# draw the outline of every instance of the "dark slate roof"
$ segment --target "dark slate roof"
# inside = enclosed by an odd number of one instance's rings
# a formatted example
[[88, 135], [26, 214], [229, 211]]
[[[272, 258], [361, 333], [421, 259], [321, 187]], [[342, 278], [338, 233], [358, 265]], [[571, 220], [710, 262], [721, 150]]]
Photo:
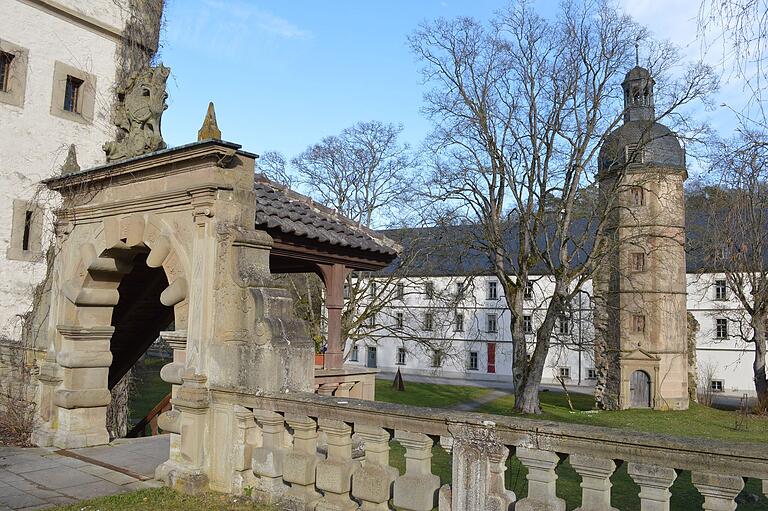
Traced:
[[273, 230], [325, 244], [379, 254], [393, 258], [397, 255], [396, 244], [384, 236], [357, 223], [339, 214], [335, 211], [318, 204], [311, 199], [269, 180], [257, 173], [254, 189], [256, 197], [256, 210], [255, 221], [256, 227]]
[[685, 153], [676, 135], [668, 128], [660, 123], [641, 120], [634, 120], [625, 123], [608, 135], [599, 153], [599, 170], [602, 172], [621, 169], [625, 163], [625, 146], [632, 144], [639, 144], [643, 151], [643, 164], [685, 170]]

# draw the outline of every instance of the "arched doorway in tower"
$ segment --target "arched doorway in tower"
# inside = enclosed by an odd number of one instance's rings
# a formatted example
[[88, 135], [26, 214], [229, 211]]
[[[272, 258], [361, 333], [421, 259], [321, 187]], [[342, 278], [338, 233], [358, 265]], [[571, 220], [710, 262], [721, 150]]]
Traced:
[[[119, 301], [114, 308], [111, 323], [115, 330], [109, 343], [113, 358], [109, 371], [109, 387], [113, 394], [113, 401], [108, 414], [108, 426], [111, 436], [123, 436], [170, 392], [170, 385], [160, 380], [160, 369], [169, 359], [164, 360], [162, 350], [149, 350], [157, 340], [161, 331], [172, 329], [174, 318], [174, 308], [162, 304], [160, 297], [169, 284], [163, 267], [151, 268], [146, 264], [147, 254], [139, 253], [134, 257], [132, 270], [122, 278], [118, 288]], [[130, 370], [131, 374], [127, 381], [122, 381]], [[131, 413], [127, 415], [126, 404]]]
[[645, 371], [637, 370], [632, 373], [630, 380], [630, 408], [651, 408], [651, 378]]

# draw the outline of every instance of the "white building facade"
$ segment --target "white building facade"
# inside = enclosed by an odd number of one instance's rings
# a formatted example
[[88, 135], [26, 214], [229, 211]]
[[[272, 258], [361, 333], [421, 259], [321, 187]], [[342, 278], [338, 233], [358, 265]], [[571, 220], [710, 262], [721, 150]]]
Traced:
[[35, 287], [44, 279], [46, 271], [45, 251], [52, 232], [51, 211], [56, 205], [49, 196], [40, 191], [39, 182], [60, 172], [71, 144], [75, 144], [79, 165], [85, 168], [105, 162], [102, 143], [114, 138], [115, 128], [111, 120], [120, 50], [132, 3], [106, 0], [0, 0], [0, 124], [4, 132], [0, 140], [0, 200], [4, 206], [0, 212], [0, 339], [16, 340], [21, 336], [22, 317], [30, 311]]
[[[463, 276], [459, 275], [388, 280], [386, 285], [402, 287], [378, 314], [369, 336], [357, 343], [356, 349], [348, 345], [347, 364], [377, 368], [383, 372], [396, 372], [461, 379], [493, 380], [511, 383], [513, 350], [510, 332], [510, 315], [505, 303], [501, 284], [492, 276]], [[754, 350], [748, 342], [749, 332], [743, 311], [724, 283], [724, 276], [714, 273], [687, 273], [688, 310], [698, 323], [696, 356], [700, 382], [712, 386], [715, 392], [754, 394], [751, 366]], [[560, 385], [560, 378], [569, 386], [593, 387], [595, 383], [593, 307], [589, 282], [572, 302], [568, 313], [557, 320], [543, 379], [544, 383]], [[542, 320], [553, 284], [546, 275], [537, 277], [526, 293], [524, 327], [532, 344], [536, 329]]]

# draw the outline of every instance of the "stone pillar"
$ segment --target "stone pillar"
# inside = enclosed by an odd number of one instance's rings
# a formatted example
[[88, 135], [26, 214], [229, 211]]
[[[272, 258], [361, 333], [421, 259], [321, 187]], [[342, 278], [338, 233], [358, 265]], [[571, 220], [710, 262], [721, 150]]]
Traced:
[[236, 495], [244, 495], [246, 488], [252, 488], [255, 484], [255, 478], [252, 468], [252, 460], [254, 440], [256, 425], [252, 411], [246, 408], [239, 406], [235, 406], [234, 416], [236, 423], [235, 425], [233, 466], [232, 489]]
[[670, 511], [670, 500], [671, 494], [669, 490], [676, 478], [677, 474], [674, 469], [632, 462], [628, 464], [628, 473], [635, 483], [639, 485], [641, 489], [639, 494], [641, 501], [641, 511]]
[[692, 472], [692, 483], [702, 495], [705, 499], [703, 506], [703, 511], [734, 511], [738, 508], [735, 499], [744, 487], [744, 480], [742, 477], [720, 474], [697, 472]]
[[515, 511], [565, 511], [566, 507], [565, 501], [556, 496], [556, 483], [557, 477], [555, 470], [560, 461], [559, 456], [553, 452], [530, 448], [517, 447], [515, 455], [528, 470], [528, 496], [516, 503]]
[[321, 496], [315, 489], [316, 468], [320, 459], [317, 452], [317, 424], [314, 420], [306, 416], [286, 415], [285, 420], [293, 430], [293, 448], [284, 450], [283, 467], [283, 480], [291, 485], [287, 492], [292, 497], [304, 504], [307, 509], [312, 509]]
[[508, 449], [497, 441], [494, 427], [472, 427], [461, 425], [451, 425], [448, 430], [453, 434], [452, 451], [452, 468], [451, 509], [507, 510], [515, 500], [515, 494], [505, 490], [503, 475], [505, 469], [504, 464], [509, 453]]
[[[172, 362], [163, 366], [160, 372], [161, 380], [171, 384], [171, 390], [172, 398], [175, 398], [178, 393], [179, 386], [183, 383], [182, 378], [186, 360], [186, 353], [187, 331], [165, 331], [160, 333], [160, 337], [173, 349], [173, 358]], [[164, 431], [169, 433], [170, 447], [169, 459], [176, 462], [180, 461], [180, 451], [181, 415], [178, 409], [172, 409], [161, 414], [158, 420], [158, 426]]]
[[582, 499], [581, 506], [574, 511], [619, 511], [611, 505], [611, 485], [610, 478], [616, 468], [614, 461], [609, 459], [604, 459], [581, 455], [570, 455], [569, 460], [571, 465], [581, 477]]
[[393, 502], [396, 508], [406, 511], [431, 511], [437, 503], [437, 493], [440, 486], [440, 477], [431, 473], [431, 464], [433, 440], [427, 435], [420, 433], [414, 433], [397, 430], [394, 438], [405, 448], [406, 472], [395, 480], [393, 489], [394, 497]]
[[285, 429], [283, 416], [274, 412], [258, 410], [254, 410], [254, 416], [261, 426], [262, 438], [262, 447], [253, 449], [252, 464], [254, 474], [259, 477], [257, 489], [261, 491], [265, 501], [272, 501], [275, 497], [279, 497], [286, 489], [282, 479], [283, 469], [283, 437]]
[[350, 497], [352, 474], [360, 467], [359, 463], [352, 460], [352, 428], [344, 422], [324, 419], [320, 419], [319, 423], [320, 429], [327, 437], [328, 458], [318, 465], [316, 482], [317, 488], [323, 491], [324, 495], [318, 504], [317, 511], [345, 511], [357, 509], [357, 505]]
[[53, 441], [53, 445], [62, 448], [78, 448], [106, 444], [110, 441], [106, 426], [106, 411], [111, 399], [108, 383], [108, 374], [112, 359], [110, 348], [110, 340], [114, 331], [114, 327], [87, 327], [59, 325], [58, 330], [62, 337], [61, 346], [55, 360], [62, 369], [62, 384], [54, 393], [54, 403], [57, 407], [58, 425]]
[[344, 347], [341, 342], [341, 319], [344, 302], [344, 286], [345, 280], [350, 271], [343, 264], [319, 265], [326, 292], [325, 296], [327, 316], [327, 349], [324, 359], [324, 369], [337, 369], [342, 367], [344, 362]]
[[389, 446], [390, 434], [385, 430], [377, 426], [355, 426], [355, 433], [364, 443], [365, 459], [361, 469], [357, 470], [353, 475], [352, 482], [352, 495], [361, 501], [361, 511], [386, 511], [390, 509], [388, 502], [391, 496], [392, 484], [399, 474], [397, 470], [389, 465]]
[[55, 389], [62, 381], [61, 370], [60, 366], [56, 363], [56, 355], [52, 348], [46, 354], [41, 364], [40, 372], [37, 378], [40, 386], [39, 402], [38, 409], [40, 422], [35, 428], [32, 434], [31, 441], [34, 445], [43, 447], [52, 446], [56, 431], [57, 417], [57, 411], [54, 401]]

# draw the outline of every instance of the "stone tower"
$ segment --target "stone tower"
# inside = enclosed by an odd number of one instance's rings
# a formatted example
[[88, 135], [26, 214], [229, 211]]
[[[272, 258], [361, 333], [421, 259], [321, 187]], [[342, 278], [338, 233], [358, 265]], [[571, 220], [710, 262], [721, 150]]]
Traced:
[[647, 69], [637, 66], [628, 72], [622, 84], [625, 106], [623, 124], [606, 138], [599, 155], [599, 183], [601, 192], [606, 199], [611, 198], [608, 233], [609, 256], [595, 280], [597, 300], [597, 317], [596, 363], [603, 404], [607, 408], [647, 407], [680, 410], [688, 408], [688, 391], [686, 329], [686, 290], [684, 182], [687, 177], [684, 150], [677, 138], [667, 127], [655, 121], [653, 78]]

